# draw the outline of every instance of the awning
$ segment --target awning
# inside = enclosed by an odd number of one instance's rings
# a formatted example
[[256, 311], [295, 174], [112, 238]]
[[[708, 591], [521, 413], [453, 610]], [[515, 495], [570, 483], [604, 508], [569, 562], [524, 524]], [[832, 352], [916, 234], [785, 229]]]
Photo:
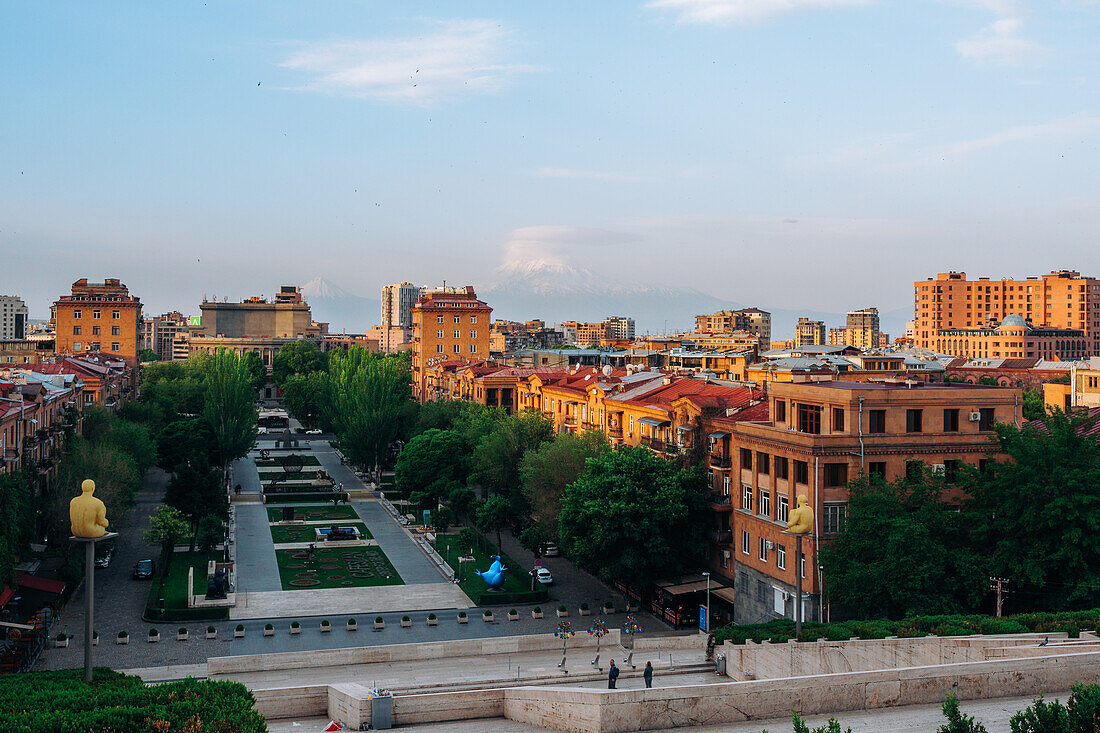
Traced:
[[649, 417], [642, 417], [639, 421], [641, 424], [653, 427], [658, 427], [670, 424], [670, 420], [663, 420], [655, 418]]
[[677, 427], [677, 431], [680, 432], [691, 432], [693, 428], [690, 426], [682, 425]]
[[15, 581], [19, 587], [52, 593], [60, 595], [64, 590], [67, 584], [63, 581], [50, 579], [32, 575], [22, 571], [15, 572]]
[[5, 584], [0, 592], [0, 608], [3, 608], [7, 603], [15, 594], [15, 590]]
[[[704, 580], [702, 581], [696, 581], [667, 587], [662, 589], [664, 593], [672, 595], [681, 595], [690, 594], [706, 590], [708, 586], [708, 582]], [[713, 591], [717, 586], [710, 582], [709, 585]]]
[[731, 604], [734, 604], [735, 600], [734, 588], [722, 587], [716, 589], [712, 588], [711, 593], [712, 595], [725, 601]]
[[729, 437], [730, 433], [725, 431], [715, 431], [708, 435], [709, 439], [713, 442], [725, 437]]

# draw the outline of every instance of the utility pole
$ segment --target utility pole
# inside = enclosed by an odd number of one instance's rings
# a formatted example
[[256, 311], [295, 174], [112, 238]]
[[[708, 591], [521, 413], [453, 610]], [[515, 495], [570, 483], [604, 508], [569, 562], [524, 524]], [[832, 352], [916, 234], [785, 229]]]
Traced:
[[996, 591], [996, 617], [1002, 617], [1002, 611], [1003, 594], [1007, 592], [1004, 588], [1010, 581], [1007, 579], [1002, 578], [990, 577], [990, 590]]

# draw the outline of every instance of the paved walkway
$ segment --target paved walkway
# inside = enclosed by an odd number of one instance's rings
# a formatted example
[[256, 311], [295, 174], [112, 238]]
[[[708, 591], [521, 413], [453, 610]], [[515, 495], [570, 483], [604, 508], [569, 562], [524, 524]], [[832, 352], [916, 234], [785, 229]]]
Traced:
[[237, 595], [239, 600], [242, 593], [251, 593], [283, 591], [268, 522], [267, 508], [264, 504], [235, 503], [236, 524]]
[[458, 586], [450, 583], [436, 583], [415, 585], [398, 585], [352, 588], [238, 593], [237, 604], [230, 612], [231, 619], [289, 618], [303, 616], [334, 614], [375, 614], [389, 612], [471, 608], [472, 604]]

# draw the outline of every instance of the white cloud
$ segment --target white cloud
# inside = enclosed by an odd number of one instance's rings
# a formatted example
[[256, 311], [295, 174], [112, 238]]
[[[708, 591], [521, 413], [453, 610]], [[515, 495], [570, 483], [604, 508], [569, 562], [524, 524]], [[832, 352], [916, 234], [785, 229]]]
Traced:
[[980, 63], [989, 63], [1005, 65], [1018, 65], [1039, 48], [1038, 44], [1020, 37], [1024, 22], [1022, 18], [1014, 16], [1000, 18], [984, 28], [970, 38], [958, 41], [953, 44], [956, 50], [966, 59]]
[[533, 174], [538, 177], [549, 178], [559, 178], [585, 180], [596, 180], [627, 183], [653, 183], [655, 179], [648, 177], [601, 171], [558, 168], [540, 168]]
[[760, 21], [775, 16], [798, 11], [862, 5], [868, 4], [874, 0], [651, 0], [646, 7], [670, 11], [676, 14], [678, 21], [688, 23], [724, 25]]
[[515, 229], [510, 232], [503, 248], [503, 269], [527, 268], [533, 266], [568, 266], [583, 252], [593, 248], [627, 243], [639, 239], [635, 234], [592, 227], [565, 225], [534, 225]]
[[292, 55], [280, 63], [282, 67], [304, 72], [309, 76], [306, 82], [294, 88], [299, 90], [427, 105], [439, 100], [463, 94], [492, 93], [504, 88], [512, 76], [534, 68], [504, 63], [510, 34], [500, 23], [489, 20], [433, 21], [431, 30], [419, 36], [402, 38], [328, 41], [302, 43]]
[[1080, 116], [1038, 124], [1013, 126], [987, 136], [959, 142], [941, 148], [933, 157], [937, 160], [944, 160], [1011, 143], [1019, 142], [1062, 139], [1091, 134], [1100, 129], [1100, 117], [1094, 116]]

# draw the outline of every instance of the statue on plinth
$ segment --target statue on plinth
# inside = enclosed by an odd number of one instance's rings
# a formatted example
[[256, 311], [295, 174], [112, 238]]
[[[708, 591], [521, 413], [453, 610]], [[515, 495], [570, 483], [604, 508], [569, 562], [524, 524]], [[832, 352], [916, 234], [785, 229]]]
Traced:
[[93, 496], [95, 488], [94, 480], [86, 479], [81, 484], [81, 495], [72, 499], [70, 503], [70, 512], [71, 532], [76, 537], [93, 539], [105, 536], [108, 523], [104, 502]]
[[794, 534], [807, 534], [813, 531], [814, 523], [814, 515], [813, 510], [807, 505], [807, 499], [805, 495], [799, 495], [797, 498], [797, 507], [789, 513], [789, 520], [787, 524], [787, 532]]

